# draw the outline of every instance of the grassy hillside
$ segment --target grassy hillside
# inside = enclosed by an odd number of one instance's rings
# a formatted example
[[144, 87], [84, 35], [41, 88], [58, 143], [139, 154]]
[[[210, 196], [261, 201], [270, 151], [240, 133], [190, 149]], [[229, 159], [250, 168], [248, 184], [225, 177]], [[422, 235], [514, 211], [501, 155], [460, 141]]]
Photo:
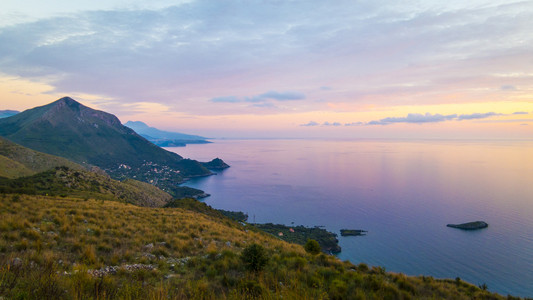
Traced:
[[338, 244], [337, 235], [322, 228], [316, 227], [294, 226], [288, 226], [280, 224], [265, 223], [267, 224], [251, 224], [255, 227], [263, 231], [271, 234], [285, 241], [298, 244], [303, 245], [310, 239], [316, 240], [321, 247], [321, 250], [326, 253], [337, 253], [341, 252], [341, 248]]
[[83, 170], [82, 166], [63, 158], [39, 152], [19, 145], [0, 137], [0, 177], [14, 178], [24, 176], [28, 176], [60, 166], [66, 166], [72, 169]]
[[0, 177], [13, 178], [14, 178], [22, 176], [28, 176], [34, 174], [34, 172], [22, 164], [9, 158], [0, 155]]
[[60, 196], [64, 197], [71, 196], [83, 198], [87, 199], [92, 198], [104, 200], [111, 200], [130, 203], [142, 206], [156, 207], [160, 207], [164, 205], [173, 198], [170, 195], [149, 184], [140, 182], [133, 180], [128, 180], [124, 182], [119, 182], [108, 177], [87, 171], [70, 169], [66, 167], [55, 167], [57, 168], [29, 176], [12, 179], [0, 178], [0, 193], [14, 193], [34, 195], [43, 195]]
[[[208, 215], [181, 208], [145, 208], [119, 202], [79, 198], [0, 194], [0, 296], [9, 299], [265, 299], [504, 299], [460, 280], [439, 280], [429, 277], [408, 277], [401, 274], [386, 273], [382, 268], [370, 268], [363, 264], [357, 266], [323, 254], [315, 255], [307, 254], [301, 246], [287, 243], [269, 235], [249, 228], [224, 217]], [[258, 249], [264, 262], [256, 272], [250, 266], [251, 249]]]

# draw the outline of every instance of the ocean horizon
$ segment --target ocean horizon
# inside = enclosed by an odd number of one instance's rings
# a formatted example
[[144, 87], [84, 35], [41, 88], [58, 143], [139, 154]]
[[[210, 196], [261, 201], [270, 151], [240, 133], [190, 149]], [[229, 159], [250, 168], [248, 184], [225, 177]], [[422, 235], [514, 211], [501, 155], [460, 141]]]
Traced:
[[[329, 231], [337, 233], [342, 252], [337, 255], [342, 260], [384, 267], [387, 271], [444, 278], [460, 278], [477, 285], [486, 285], [490, 291], [524, 297], [533, 297], [533, 219], [533, 159], [533, 142], [520, 140], [397, 140], [375, 139], [340, 140], [278, 139], [218, 139], [211, 143], [166, 149], [188, 158], [204, 161], [219, 157], [232, 166], [214, 176], [192, 179], [183, 185], [201, 189], [210, 194], [204, 201], [215, 208], [246, 212], [249, 216], [248, 222], [323, 226]], [[489, 228], [473, 231], [467, 231], [446, 227], [450, 223], [461, 223], [479, 220], [488, 222]], [[367, 236], [341, 237], [339, 231], [344, 228], [368, 230]]]

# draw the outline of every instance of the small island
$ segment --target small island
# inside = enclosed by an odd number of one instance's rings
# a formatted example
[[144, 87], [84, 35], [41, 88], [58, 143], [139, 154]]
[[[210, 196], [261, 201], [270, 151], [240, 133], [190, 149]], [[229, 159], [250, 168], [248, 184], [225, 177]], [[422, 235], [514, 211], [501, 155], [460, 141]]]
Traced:
[[369, 231], [364, 230], [352, 229], [342, 229], [340, 230], [341, 236], [364, 236]]
[[475, 222], [471, 222], [459, 224], [448, 224], [445, 226], [449, 227], [461, 229], [466, 230], [476, 230], [486, 228], [488, 227], [488, 224], [486, 222], [482, 221], [473, 221]]

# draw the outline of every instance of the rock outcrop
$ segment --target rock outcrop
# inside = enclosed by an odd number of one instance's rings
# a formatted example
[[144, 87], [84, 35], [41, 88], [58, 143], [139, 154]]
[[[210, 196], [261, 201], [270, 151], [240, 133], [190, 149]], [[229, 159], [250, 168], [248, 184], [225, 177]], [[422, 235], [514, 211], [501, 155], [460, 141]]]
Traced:
[[447, 227], [458, 228], [458, 229], [469, 230], [476, 230], [486, 228], [488, 227], [488, 224], [486, 222], [482, 221], [473, 221], [475, 222], [471, 222], [459, 224], [447, 224]]

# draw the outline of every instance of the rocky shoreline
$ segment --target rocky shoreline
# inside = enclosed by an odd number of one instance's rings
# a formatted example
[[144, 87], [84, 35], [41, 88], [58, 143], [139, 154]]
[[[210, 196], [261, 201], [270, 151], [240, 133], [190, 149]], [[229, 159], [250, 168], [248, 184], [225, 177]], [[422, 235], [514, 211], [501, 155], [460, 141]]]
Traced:
[[364, 230], [354, 229], [342, 229], [340, 230], [341, 236], [362, 236], [366, 235], [368, 231]]

